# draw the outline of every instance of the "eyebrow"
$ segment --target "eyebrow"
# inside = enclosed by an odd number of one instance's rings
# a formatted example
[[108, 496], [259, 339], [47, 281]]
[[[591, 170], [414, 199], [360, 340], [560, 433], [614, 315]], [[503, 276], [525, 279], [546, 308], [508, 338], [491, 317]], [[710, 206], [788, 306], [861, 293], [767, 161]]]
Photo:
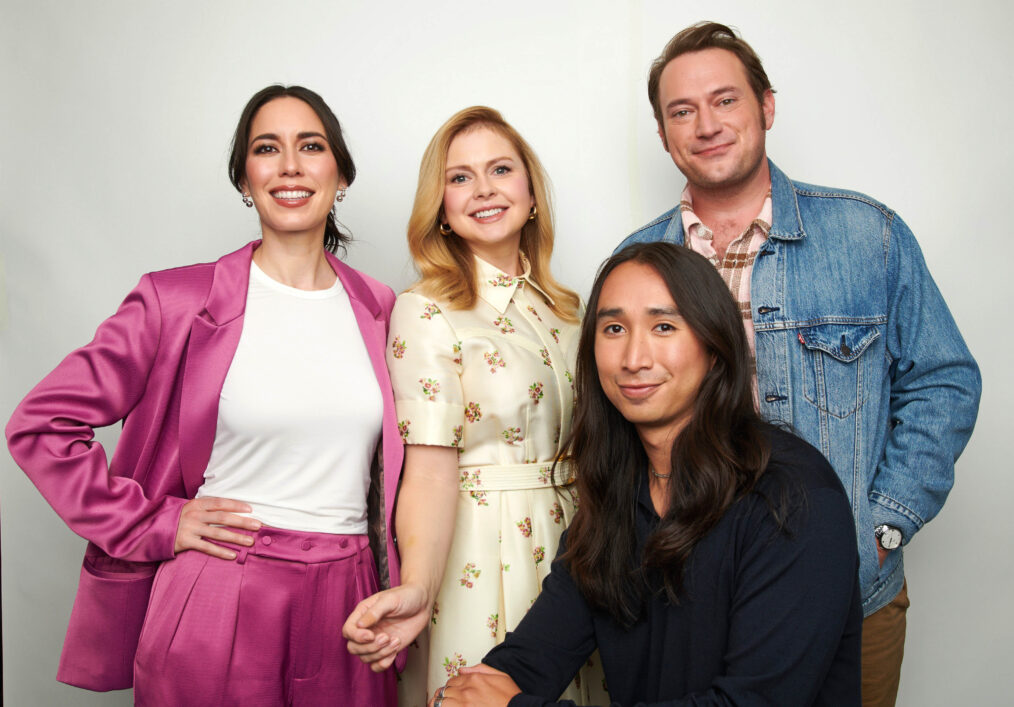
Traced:
[[[674, 306], [663, 306], [661, 307], [649, 307], [646, 311], [651, 316], [680, 316], [678, 309]], [[621, 316], [626, 311], [620, 307], [614, 308], [604, 308], [597, 311], [596, 320]]]
[[[498, 162], [505, 161], [514, 162], [514, 159], [509, 156], [505, 155], [491, 159], [486, 162], [487, 167]], [[450, 172], [456, 170], [472, 170], [471, 166], [467, 165], [448, 165], [445, 170], [445, 172]]]
[[[297, 139], [301, 140], [304, 139], [315, 137], [321, 138], [326, 140], [326, 136], [316, 131], [308, 131], [306, 132], [301, 132], [297, 134]], [[272, 140], [279, 141], [279, 135], [272, 133], [265, 133], [252, 138], [250, 141], [252, 143], [261, 140]]]
[[[721, 94], [729, 92], [741, 92], [741, 89], [732, 85], [728, 85], [710, 91], [707, 95], [709, 98], [713, 98]], [[681, 97], [669, 101], [666, 105], [666, 110], [676, 105], [690, 103], [694, 102], [690, 99]]]

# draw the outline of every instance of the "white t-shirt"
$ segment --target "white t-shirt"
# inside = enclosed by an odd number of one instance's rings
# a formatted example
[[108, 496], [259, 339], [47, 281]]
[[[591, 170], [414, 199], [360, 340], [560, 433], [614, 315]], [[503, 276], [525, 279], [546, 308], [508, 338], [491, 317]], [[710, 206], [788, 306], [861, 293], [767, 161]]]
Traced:
[[382, 426], [383, 402], [379, 386], [348, 297], [339, 279], [328, 290], [304, 291], [278, 283], [252, 263], [242, 334], [220, 396], [216, 435], [210, 460], [197, 496], [218, 496], [246, 502], [254, 508], [250, 515], [268, 525], [286, 529], [343, 534], [366, 533], [366, 499], [370, 481], [370, 468]]

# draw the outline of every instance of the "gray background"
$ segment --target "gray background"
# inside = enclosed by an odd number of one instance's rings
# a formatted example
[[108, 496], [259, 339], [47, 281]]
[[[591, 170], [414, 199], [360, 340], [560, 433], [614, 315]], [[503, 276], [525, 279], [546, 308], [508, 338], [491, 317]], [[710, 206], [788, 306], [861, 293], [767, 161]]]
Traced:
[[[648, 65], [673, 32], [701, 18], [737, 25], [759, 53], [779, 94], [769, 153], [792, 178], [864, 191], [896, 208], [918, 235], [931, 269], [982, 369], [985, 386], [978, 427], [957, 469], [957, 484], [941, 516], [920, 533], [906, 553], [912, 604], [900, 704], [1009, 703], [1013, 623], [1010, 602], [1012, 464], [1005, 443], [1013, 429], [1002, 413], [1014, 395], [1004, 353], [1014, 344], [1006, 319], [1009, 282], [1012, 78], [1011, 3], [986, 1], [708, 2], [584, 0], [489, 3], [217, 2], [0, 2], [0, 274], [0, 418], [71, 349], [86, 342], [145, 271], [217, 258], [257, 236], [257, 221], [227, 181], [225, 168], [231, 132], [247, 97], [270, 82], [300, 83], [319, 91], [342, 118], [360, 173], [340, 213], [357, 238], [349, 262], [400, 289], [413, 278], [403, 238], [422, 152], [433, 132], [454, 111], [475, 103], [499, 108], [539, 152], [554, 182], [559, 226], [554, 268], [558, 277], [586, 295], [596, 267], [626, 233], [675, 204], [683, 181], [659, 144], [643, 85]], [[6, 705], [126, 705], [131, 694], [93, 695], [53, 681], [85, 542], [67, 530], [6, 454], [1, 454], [4, 680]], [[98, 437], [111, 447], [116, 430], [104, 430]]]

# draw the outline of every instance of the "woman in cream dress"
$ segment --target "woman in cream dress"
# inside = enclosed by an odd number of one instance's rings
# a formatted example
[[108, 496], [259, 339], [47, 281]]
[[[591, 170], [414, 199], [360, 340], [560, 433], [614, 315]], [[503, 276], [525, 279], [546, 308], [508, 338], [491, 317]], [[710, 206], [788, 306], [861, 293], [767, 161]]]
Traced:
[[[388, 353], [400, 432], [406, 444], [406, 462], [396, 515], [403, 585], [365, 600], [345, 625], [351, 648], [378, 669], [384, 667], [427, 626], [429, 634], [411, 646], [401, 689], [402, 705], [424, 704], [427, 696], [466, 666], [473, 666], [518, 623], [536, 598], [574, 508], [569, 465], [564, 460], [551, 470], [570, 431], [580, 303], [577, 296], [557, 283], [548, 270], [554, 234], [545, 175], [533, 151], [496, 111], [480, 107], [462, 110], [440, 128], [424, 154], [409, 231], [409, 246], [422, 279], [398, 298], [392, 315]], [[567, 696], [582, 702], [602, 694], [601, 673], [585, 671], [568, 689]]]

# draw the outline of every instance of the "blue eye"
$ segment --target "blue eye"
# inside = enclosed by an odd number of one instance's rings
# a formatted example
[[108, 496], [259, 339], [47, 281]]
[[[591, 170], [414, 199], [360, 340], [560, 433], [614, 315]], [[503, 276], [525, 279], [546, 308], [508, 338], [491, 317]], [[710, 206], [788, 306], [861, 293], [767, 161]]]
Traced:
[[456, 174], [451, 177], [449, 181], [454, 184], [458, 184], [465, 183], [466, 179], [465, 175], [461, 174]]
[[510, 167], [503, 165], [499, 165], [494, 170], [494, 174], [499, 175], [504, 175], [510, 173], [511, 171]]

